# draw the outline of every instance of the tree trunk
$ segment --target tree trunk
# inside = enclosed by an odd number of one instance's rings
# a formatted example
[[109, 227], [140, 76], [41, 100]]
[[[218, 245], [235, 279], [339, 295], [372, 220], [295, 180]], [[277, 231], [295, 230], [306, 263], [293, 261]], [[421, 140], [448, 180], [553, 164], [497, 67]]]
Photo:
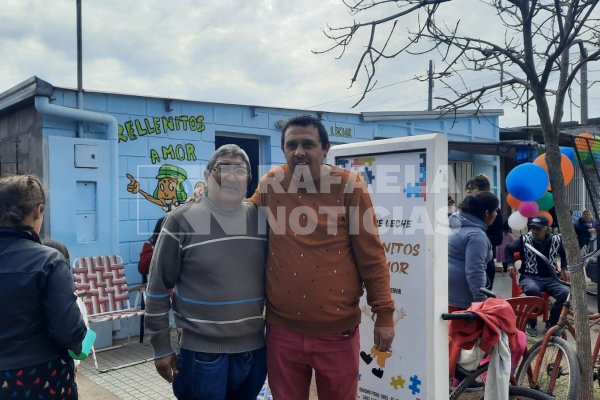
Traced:
[[[561, 155], [558, 142], [559, 132], [558, 127], [552, 126], [549, 131], [549, 135], [544, 128], [546, 148], [546, 160], [553, 192], [558, 223], [567, 255], [568, 262], [571, 266], [581, 261], [579, 246], [571, 218], [570, 209], [566, 199], [566, 193], [563, 183], [563, 177], [561, 169]], [[578, 400], [593, 400], [593, 375], [590, 333], [588, 323], [588, 313], [586, 297], [586, 284], [584, 270], [571, 274], [571, 298], [574, 314], [574, 322], [576, 334], [576, 350], [581, 372], [580, 390], [578, 396]]]

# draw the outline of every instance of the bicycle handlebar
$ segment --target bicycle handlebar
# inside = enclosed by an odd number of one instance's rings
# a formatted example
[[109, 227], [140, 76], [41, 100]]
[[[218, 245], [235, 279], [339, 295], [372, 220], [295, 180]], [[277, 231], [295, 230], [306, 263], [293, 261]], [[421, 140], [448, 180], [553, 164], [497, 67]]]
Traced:
[[477, 314], [467, 311], [466, 312], [458, 313], [443, 313], [441, 316], [443, 320], [461, 320], [459, 319], [468, 320], [473, 320], [482, 319]]
[[600, 256], [600, 249], [599, 249], [595, 251], [595, 252], [582, 257], [582, 261], [580, 263], [573, 265], [568, 265], [567, 269], [571, 272], [575, 272], [579, 271], [583, 269], [590, 263], [597, 263]]
[[[600, 249], [593, 253], [583, 256], [581, 262], [577, 264], [573, 265], [567, 265], [567, 270], [570, 272], [576, 272], [581, 270], [585, 268], [590, 262], [595, 263], [598, 261], [598, 257], [600, 257]], [[529, 249], [541, 259], [549, 266], [553, 269], [555, 268], [550, 262], [546, 256], [536, 249], [529, 243], [525, 243], [525, 247]], [[566, 283], [559, 280], [557, 276], [552, 275], [555, 279], [564, 284]]]
[[[443, 320], [448, 320], [469, 319], [473, 320], [476, 319], [482, 319], [478, 315], [468, 311], [460, 313], [444, 313], [441, 315]], [[497, 297], [496, 293], [484, 287], [479, 288], [479, 292], [485, 295], [489, 298], [495, 298]]]

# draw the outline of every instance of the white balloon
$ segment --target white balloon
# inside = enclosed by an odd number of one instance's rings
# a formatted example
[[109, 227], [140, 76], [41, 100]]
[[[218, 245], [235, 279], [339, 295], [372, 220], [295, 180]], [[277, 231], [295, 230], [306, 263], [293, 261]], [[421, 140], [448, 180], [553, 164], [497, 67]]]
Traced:
[[525, 228], [527, 226], [528, 218], [522, 215], [519, 211], [515, 211], [509, 216], [508, 220], [508, 224], [512, 229], [517, 230], [521, 230]]

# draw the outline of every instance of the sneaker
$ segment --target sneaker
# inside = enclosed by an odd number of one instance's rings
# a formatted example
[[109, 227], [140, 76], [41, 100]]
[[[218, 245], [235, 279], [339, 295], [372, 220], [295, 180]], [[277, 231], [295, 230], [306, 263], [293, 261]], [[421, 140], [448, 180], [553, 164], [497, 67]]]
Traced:
[[538, 336], [538, 332], [536, 328], [531, 326], [529, 326], [526, 328], [526, 332], [529, 336], [533, 337], [537, 337]]

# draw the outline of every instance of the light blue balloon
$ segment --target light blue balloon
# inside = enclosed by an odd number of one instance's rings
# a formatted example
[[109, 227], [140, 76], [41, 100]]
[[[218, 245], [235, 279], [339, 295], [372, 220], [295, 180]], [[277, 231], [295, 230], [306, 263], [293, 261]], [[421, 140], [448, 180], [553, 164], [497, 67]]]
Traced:
[[560, 147], [560, 152], [569, 158], [575, 167], [577, 164], [577, 160], [574, 149], [569, 147]]
[[518, 200], [525, 201], [535, 201], [545, 195], [549, 182], [548, 176], [545, 170], [540, 166], [533, 163], [524, 163], [512, 169], [507, 176], [506, 181], [506, 186], [509, 193]]

